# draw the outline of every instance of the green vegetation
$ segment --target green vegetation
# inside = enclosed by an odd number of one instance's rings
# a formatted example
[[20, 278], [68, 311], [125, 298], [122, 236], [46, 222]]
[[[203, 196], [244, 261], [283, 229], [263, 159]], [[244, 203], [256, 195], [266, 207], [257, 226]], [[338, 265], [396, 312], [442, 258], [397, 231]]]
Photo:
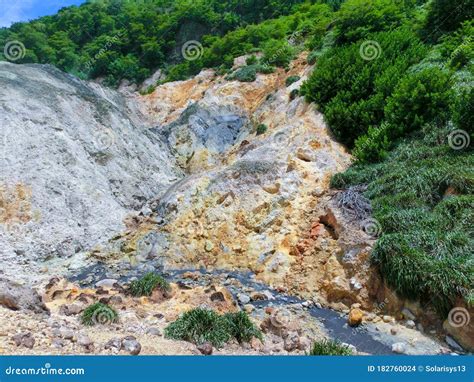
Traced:
[[169, 338], [188, 341], [197, 344], [209, 342], [216, 347], [221, 347], [232, 338], [236, 339], [240, 342], [248, 342], [254, 337], [262, 339], [261, 333], [250, 320], [245, 312], [231, 313], [220, 315], [214, 311], [206, 309], [198, 308], [185, 313], [177, 320], [169, 325], [165, 330], [165, 336]]
[[166, 292], [170, 290], [170, 285], [167, 280], [160, 275], [156, 274], [151, 271], [143, 276], [138, 280], [131, 282], [129, 290], [132, 295], [137, 297], [142, 296], [150, 296], [155, 288], [159, 288], [161, 291]]
[[268, 129], [268, 127], [264, 124], [259, 124], [257, 127], [256, 131], [256, 135], [261, 135], [265, 133]]
[[[331, 186], [342, 189], [357, 185], [366, 185], [364, 195], [372, 201], [373, 216], [381, 226], [381, 234], [372, 253], [372, 261], [378, 265], [385, 280], [401, 296], [428, 303], [445, 316], [458, 297], [462, 297], [469, 303], [473, 303], [472, 295], [466, 292], [474, 288], [474, 265], [472, 261], [474, 250], [474, 238], [472, 229], [474, 221], [474, 157], [468, 143], [473, 138], [472, 109], [473, 52], [471, 44], [473, 33], [472, 22], [455, 22], [459, 28], [441, 26], [445, 30], [452, 29], [453, 33], [437, 35], [438, 44], [430, 45], [423, 38], [434, 19], [433, 10], [445, 2], [433, 1], [425, 10], [415, 7], [411, 10], [400, 8], [400, 13], [388, 11], [393, 5], [380, 8], [378, 15], [385, 22], [390, 19], [390, 25], [369, 23], [374, 27], [358, 29], [336, 26], [338, 44], [319, 57], [318, 67], [303, 87], [307, 99], [318, 103], [325, 114], [328, 124], [338, 139], [352, 147], [357, 164], [344, 173], [334, 176]], [[360, 36], [379, 43], [380, 49], [378, 57], [370, 60], [362, 59]], [[342, 13], [348, 6], [357, 2], [349, 1], [340, 8]], [[457, 134], [462, 143], [456, 144], [453, 134]], [[434, 34], [441, 25], [431, 25]], [[352, 17], [350, 13], [341, 17], [341, 21]], [[397, 13], [404, 16], [392, 19]], [[454, 129], [462, 129], [461, 136]], [[423, 25], [423, 18], [429, 21]], [[390, 13], [389, 19], [383, 17]]]
[[263, 340], [261, 331], [257, 329], [248, 316], [245, 312], [241, 311], [236, 313], [228, 313], [224, 315], [224, 319], [228, 322], [230, 336], [236, 339], [240, 343], [245, 342], [249, 342], [253, 337]]
[[287, 78], [285, 82], [285, 83], [287, 87], [300, 80], [300, 76], [295, 75], [287, 77]]
[[343, 356], [352, 355], [352, 352], [350, 348], [344, 345], [337, 341], [332, 340], [328, 340], [316, 341], [310, 351], [309, 355], [314, 356], [326, 356], [330, 355]]
[[107, 324], [114, 323], [118, 321], [118, 315], [116, 311], [111, 307], [102, 303], [98, 302], [91, 305], [85, 309], [82, 315], [81, 320], [84, 325], [88, 326], [92, 326], [98, 324]]

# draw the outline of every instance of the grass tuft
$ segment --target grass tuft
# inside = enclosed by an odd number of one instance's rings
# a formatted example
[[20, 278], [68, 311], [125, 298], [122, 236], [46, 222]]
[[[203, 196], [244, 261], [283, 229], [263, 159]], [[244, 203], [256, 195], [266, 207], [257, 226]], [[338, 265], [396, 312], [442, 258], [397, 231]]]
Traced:
[[314, 356], [326, 356], [330, 355], [343, 356], [352, 355], [352, 350], [347, 346], [342, 344], [338, 341], [325, 339], [325, 340], [315, 342], [309, 354], [309, 355]]
[[132, 282], [129, 289], [131, 294], [136, 297], [145, 296], [150, 296], [155, 288], [158, 288], [164, 292], [170, 291], [170, 285], [167, 280], [162, 277], [162, 276], [152, 272], [149, 272], [142, 277], [138, 280]]
[[200, 308], [196, 308], [185, 313], [179, 318], [165, 329], [165, 336], [172, 339], [188, 341], [198, 345], [207, 342], [218, 348], [222, 347], [225, 343], [234, 338], [241, 342], [249, 342], [254, 336], [262, 340], [262, 334], [250, 320], [245, 312], [231, 313], [220, 315], [212, 310]]
[[89, 326], [93, 326], [97, 324], [103, 324], [103, 325], [118, 322], [118, 315], [116, 311], [111, 307], [102, 303], [98, 302], [91, 305], [85, 309], [82, 315], [81, 320], [84, 325]]

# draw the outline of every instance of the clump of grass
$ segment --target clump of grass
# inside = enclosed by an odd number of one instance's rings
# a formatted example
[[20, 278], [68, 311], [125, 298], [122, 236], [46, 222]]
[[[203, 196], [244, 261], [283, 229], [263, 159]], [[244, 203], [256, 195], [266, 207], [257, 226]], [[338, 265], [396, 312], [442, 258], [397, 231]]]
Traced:
[[152, 272], [149, 272], [143, 276], [138, 280], [131, 282], [129, 290], [132, 295], [137, 297], [144, 296], [150, 296], [155, 288], [158, 288], [164, 292], [170, 291], [170, 285], [167, 280], [162, 277], [162, 276]]
[[254, 325], [246, 313], [241, 311], [237, 313], [228, 313], [223, 316], [228, 321], [229, 325], [230, 335], [235, 338], [236, 338], [239, 343], [245, 342], [249, 342], [253, 337], [263, 340], [262, 334], [260, 330]]
[[265, 133], [268, 129], [268, 127], [264, 124], [259, 124], [257, 127], [256, 131], [256, 135], [261, 135]]
[[183, 315], [165, 329], [165, 336], [172, 339], [188, 341], [198, 345], [207, 342], [218, 348], [221, 347], [232, 338], [236, 338], [240, 342], [249, 342], [253, 337], [262, 338], [262, 334], [249, 319], [246, 313], [243, 312], [220, 315], [212, 310], [197, 308], [183, 314]]
[[82, 315], [81, 320], [84, 325], [89, 326], [93, 326], [97, 324], [107, 324], [114, 323], [118, 321], [118, 315], [116, 311], [111, 307], [102, 303], [98, 302], [91, 305], [85, 309]]
[[315, 342], [309, 354], [309, 355], [314, 356], [323, 356], [332, 355], [343, 356], [352, 355], [351, 349], [347, 346], [342, 344], [338, 341], [326, 339], [324, 340]]

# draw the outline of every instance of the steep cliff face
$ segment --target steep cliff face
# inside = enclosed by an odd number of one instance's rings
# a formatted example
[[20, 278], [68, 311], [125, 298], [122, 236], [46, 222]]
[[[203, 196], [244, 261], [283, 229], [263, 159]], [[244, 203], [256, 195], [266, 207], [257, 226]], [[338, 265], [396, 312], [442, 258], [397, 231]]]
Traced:
[[145, 201], [160, 194], [174, 181], [182, 176], [165, 144], [144, 129], [139, 114], [117, 93], [94, 84], [88, 84], [49, 66], [19, 65], [0, 62], [0, 168], [0, 247], [2, 263], [10, 265], [1, 272], [20, 278], [34, 278], [44, 259], [66, 258], [91, 249], [96, 245], [109, 239], [113, 233], [124, 229], [123, 220], [128, 211], [141, 208]]
[[[149, 205], [161, 222], [160, 227], [151, 227], [146, 220], [135, 232], [129, 233], [105, 250], [112, 259], [121, 258], [115, 249], [127, 247], [138, 262], [155, 256], [166, 268], [240, 269], [255, 272], [258, 279], [271, 285], [309, 298], [317, 295], [322, 301], [369, 304], [368, 246], [372, 240], [362, 232], [353, 233], [340, 222], [329, 223], [326, 216], [336, 208], [328, 192], [330, 176], [348, 167], [351, 159], [345, 149], [331, 138], [322, 116], [301, 97], [291, 97], [311, 70], [303, 54], [292, 63], [289, 72], [279, 69], [273, 74], [261, 75], [252, 83], [229, 81], [207, 70], [191, 80], [160, 85], [150, 96], [135, 96], [141, 109], [156, 125], [149, 130], [166, 142], [180, 167], [187, 175]], [[300, 80], [287, 87], [284, 82], [288, 76], [299, 76]], [[256, 134], [256, 127], [262, 124], [268, 128], [263, 134]], [[352, 258], [344, 264], [343, 258], [350, 251]]]

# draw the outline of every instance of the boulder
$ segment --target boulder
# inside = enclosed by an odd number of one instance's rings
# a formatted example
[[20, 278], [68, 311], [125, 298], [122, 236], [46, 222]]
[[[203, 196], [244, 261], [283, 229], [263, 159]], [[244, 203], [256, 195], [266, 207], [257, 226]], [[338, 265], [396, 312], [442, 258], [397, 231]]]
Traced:
[[46, 306], [37, 292], [30, 287], [24, 286], [4, 278], [0, 278], [0, 305], [12, 310], [27, 310], [36, 313], [49, 315], [49, 310]]
[[364, 314], [361, 310], [356, 308], [351, 310], [348, 317], [348, 324], [353, 327], [357, 326], [361, 324], [364, 316]]

